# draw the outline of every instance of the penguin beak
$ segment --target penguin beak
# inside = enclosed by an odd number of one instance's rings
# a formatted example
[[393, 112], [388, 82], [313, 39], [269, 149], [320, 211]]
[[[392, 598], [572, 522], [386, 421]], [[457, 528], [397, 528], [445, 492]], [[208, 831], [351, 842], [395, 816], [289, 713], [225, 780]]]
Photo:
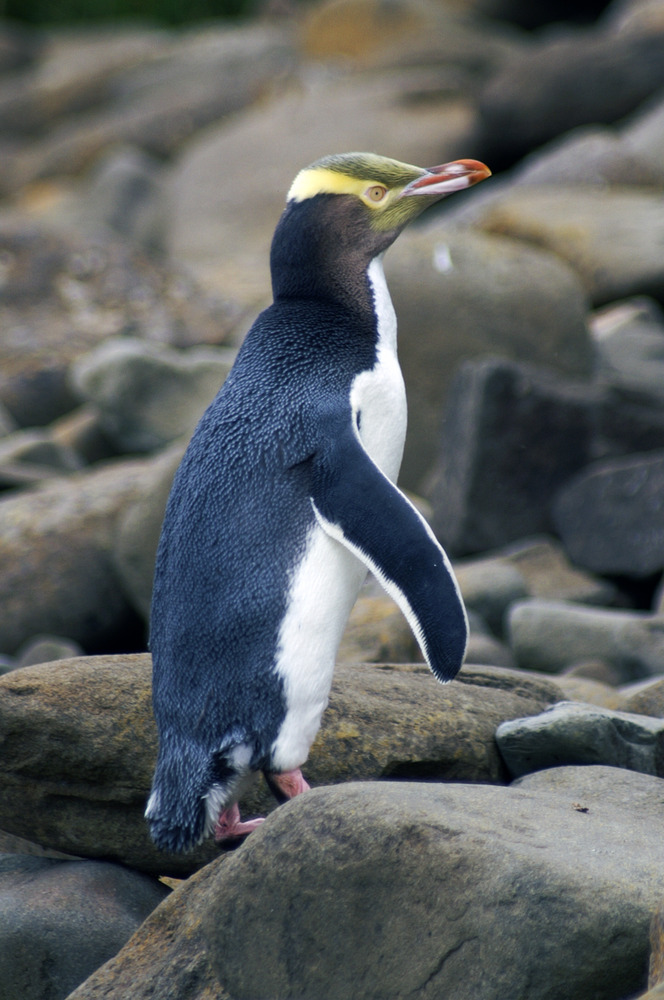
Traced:
[[417, 178], [406, 186], [401, 193], [401, 198], [419, 195], [437, 198], [469, 187], [491, 176], [491, 172], [489, 168], [479, 161], [468, 159], [462, 159], [427, 169], [423, 176]]

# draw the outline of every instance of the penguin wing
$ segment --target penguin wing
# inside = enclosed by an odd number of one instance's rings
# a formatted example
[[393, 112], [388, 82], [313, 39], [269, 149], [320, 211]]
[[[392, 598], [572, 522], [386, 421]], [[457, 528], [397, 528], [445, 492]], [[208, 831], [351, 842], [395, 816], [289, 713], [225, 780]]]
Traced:
[[468, 628], [464, 605], [448, 558], [425, 520], [405, 496], [380, 470], [367, 453], [353, 428], [346, 425], [344, 431], [327, 439], [325, 447], [313, 456], [311, 500], [317, 521], [326, 533], [346, 547], [370, 569], [403, 612], [417, 639], [425, 659], [438, 680], [444, 682], [453, 679], [462, 665], [467, 640]]

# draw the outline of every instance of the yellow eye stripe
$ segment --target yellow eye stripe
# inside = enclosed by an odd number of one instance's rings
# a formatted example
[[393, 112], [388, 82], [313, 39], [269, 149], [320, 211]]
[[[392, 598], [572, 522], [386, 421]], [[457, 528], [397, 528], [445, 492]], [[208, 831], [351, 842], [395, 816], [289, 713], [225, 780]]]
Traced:
[[318, 194], [350, 194], [359, 197], [368, 204], [373, 206], [385, 200], [384, 197], [378, 198], [374, 195], [377, 189], [386, 190], [371, 177], [365, 178], [355, 178], [330, 169], [322, 168], [309, 168], [300, 172], [295, 179], [288, 194], [288, 201], [303, 201]]

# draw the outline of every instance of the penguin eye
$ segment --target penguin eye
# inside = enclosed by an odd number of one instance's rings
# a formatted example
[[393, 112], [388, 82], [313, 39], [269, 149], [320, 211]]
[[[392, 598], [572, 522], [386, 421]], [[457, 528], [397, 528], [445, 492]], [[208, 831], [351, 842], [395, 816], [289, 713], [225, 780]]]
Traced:
[[373, 185], [365, 191], [365, 196], [371, 201], [375, 203], [381, 202], [385, 197], [387, 193], [387, 189], [381, 185]]

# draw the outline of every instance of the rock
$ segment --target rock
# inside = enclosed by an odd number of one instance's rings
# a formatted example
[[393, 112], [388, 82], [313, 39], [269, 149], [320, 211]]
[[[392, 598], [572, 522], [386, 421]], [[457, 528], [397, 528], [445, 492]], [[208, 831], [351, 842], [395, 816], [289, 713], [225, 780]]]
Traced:
[[[143, 815], [156, 758], [157, 738], [151, 707], [151, 662], [148, 654], [89, 657], [23, 668], [0, 677], [0, 741], [3, 747], [3, 768], [0, 774], [0, 829], [73, 855], [118, 861], [147, 873], [183, 875], [216, 856], [219, 849], [210, 841], [189, 855], [172, 856], [158, 851], [151, 843]], [[330, 703], [305, 769], [312, 784], [381, 778], [501, 782], [506, 776], [494, 742], [495, 729], [503, 719], [535, 714], [561, 697], [560, 689], [546, 679], [490, 667], [463, 668], [458, 680], [443, 688], [423, 665], [337, 665]], [[275, 802], [262, 781], [242, 797], [242, 810], [249, 815], [274, 809]]]
[[99, 413], [95, 407], [83, 405], [71, 411], [49, 426], [49, 433], [54, 442], [74, 451], [85, 464], [92, 464], [117, 456], [116, 452], [103, 430]]
[[625, 698], [621, 690], [610, 684], [579, 674], [569, 671], [562, 675], [557, 675], [556, 682], [563, 693], [565, 700], [580, 702], [618, 711], [626, 710]]
[[591, 185], [603, 187], [609, 185], [659, 188], [664, 182], [664, 168], [638, 149], [633, 148], [624, 132], [610, 127], [583, 126], [566, 133], [525, 157], [514, 174], [514, 185], [549, 184]]
[[652, 918], [650, 930], [650, 942], [651, 950], [649, 968], [649, 987], [653, 988], [660, 985], [664, 988], [664, 905], [661, 905]]
[[129, 997], [133, 1000], [196, 1000], [232, 1000], [219, 982], [208, 961], [205, 942], [201, 930], [201, 911], [210, 907], [209, 892], [217, 890], [216, 879], [225, 860], [221, 857], [179, 885], [145, 921], [119, 953], [96, 971], [69, 996], [68, 1000], [97, 1000]]
[[511, 162], [554, 137], [581, 125], [614, 122], [627, 115], [664, 85], [664, 25], [654, 28], [619, 32], [594, 28], [573, 31], [561, 29], [548, 39], [517, 54], [487, 83], [479, 98], [479, 111], [487, 159], [491, 155]]
[[111, 338], [94, 351], [79, 358], [72, 368], [72, 378], [78, 392], [86, 402], [93, 403], [100, 411], [103, 431], [120, 452], [145, 452], [161, 448], [181, 437], [190, 437], [204, 411], [215, 396], [229, 372], [236, 354], [232, 349], [193, 348], [185, 352], [177, 352], [162, 345], [131, 338]]
[[42, 663], [46, 663], [83, 656], [85, 651], [78, 644], [66, 638], [55, 636], [38, 636], [28, 641], [16, 651], [15, 666], [20, 668]]
[[537, 716], [503, 722], [497, 727], [496, 740], [501, 754], [513, 779], [549, 767], [599, 764], [632, 770], [651, 775], [664, 776], [664, 720], [575, 702], [560, 702]]
[[660, 718], [664, 717], [664, 677], [655, 677], [623, 688], [624, 706], [626, 711]]
[[619, 597], [615, 587], [608, 581], [593, 576], [571, 565], [559, 542], [550, 537], [541, 536], [521, 540], [500, 550], [495, 556], [515, 566], [525, 580], [530, 596], [536, 598], [564, 600], [582, 604], [610, 606], [619, 603]]
[[384, 67], [425, 65], [440, 70], [442, 78], [451, 86], [456, 81], [457, 85], [475, 86], [505, 64], [524, 44], [515, 31], [509, 31], [497, 22], [487, 26], [480, 18], [467, 17], [451, 8], [421, 1], [405, 0], [387, 13], [376, 0], [325, 0], [306, 11], [301, 30], [301, 45], [306, 56], [319, 60], [350, 60], [354, 66]]
[[[254, 312], [270, 302], [269, 249], [274, 229], [285, 204], [286, 194], [297, 171], [331, 150], [368, 149], [408, 162], [425, 165], [439, 163], [467, 154], [467, 141], [473, 117], [467, 98], [450, 100], [446, 98], [403, 105], [403, 73], [394, 71], [346, 77], [332, 76], [313, 67], [297, 86], [232, 120], [211, 128], [191, 142], [179, 157], [165, 186], [167, 249], [173, 259], [189, 268], [200, 282]], [[247, 170], [247, 164], [260, 164], [260, 184], [254, 170]]]
[[50, 175], [74, 174], [83, 171], [112, 146], [132, 144], [157, 157], [171, 156], [196, 131], [251, 104], [279, 78], [291, 72], [294, 64], [294, 53], [287, 34], [275, 27], [266, 25], [244, 28], [208, 28], [190, 34], [159, 53], [156, 58], [138, 63], [134, 71], [125, 72], [114, 81], [108, 102], [56, 123], [48, 133], [15, 156], [6, 183], [10, 191]]
[[399, 608], [391, 598], [384, 594], [372, 596], [362, 594], [355, 603], [341, 641], [337, 655], [337, 663], [414, 663], [422, 660], [422, 655], [413, 633]]
[[475, 633], [471, 631], [468, 641], [464, 663], [475, 666], [482, 665], [509, 668], [515, 668], [514, 660], [508, 646], [489, 635]]
[[643, 578], [662, 570], [664, 566], [664, 509], [661, 504], [664, 488], [664, 451], [595, 463], [580, 473], [560, 489], [553, 503], [553, 515], [556, 528], [571, 559], [578, 565], [598, 573]]
[[650, 416], [659, 419], [659, 433], [662, 434], [661, 422], [664, 405], [664, 390], [661, 385], [664, 374], [664, 317], [659, 306], [651, 300], [642, 298], [611, 305], [593, 318], [591, 327], [596, 348], [596, 378], [615, 388], [621, 396], [647, 403], [652, 407], [658, 407], [660, 412]]
[[515, 604], [510, 610], [508, 624], [510, 643], [517, 665], [521, 668], [548, 673], [559, 673], [571, 665], [580, 661], [599, 657], [619, 671], [623, 683], [637, 679], [664, 673], [664, 630], [662, 616], [643, 613], [591, 608], [560, 601], [530, 600]]
[[499, 559], [487, 557], [455, 564], [454, 569], [465, 606], [480, 614], [495, 635], [503, 635], [505, 613], [511, 604], [530, 595], [524, 578], [517, 567]]
[[130, 635], [136, 642], [137, 623], [133, 612], [119, 585], [112, 563], [116, 524], [123, 509], [141, 494], [150, 478], [152, 466], [149, 462], [118, 461], [105, 467], [51, 480], [42, 486], [10, 495], [0, 501], [0, 603], [4, 610], [0, 623], [0, 650], [12, 655], [20, 645], [38, 634], [47, 633], [66, 636], [90, 651], [102, 650], [105, 644], [120, 643]]
[[19, 425], [30, 427], [46, 424], [75, 408], [77, 401], [68, 381], [70, 363], [112, 335], [131, 335], [182, 347], [200, 342], [221, 343], [236, 319], [218, 298], [198, 291], [192, 281], [170, 267], [159, 265], [118, 242], [87, 242], [35, 226], [0, 224], [0, 255], [2, 262], [0, 285], [0, 400]]
[[287, 803], [218, 870], [203, 923], [211, 961], [222, 984], [236, 1000], [266, 1000], [286, 996], [393, 1000], [418, 994], [455, 1000], [499, 1000], [522, 997], [532, 1000], [592, 996], [598, 1000], [617, 1000], [644, 986], [647, 974], [649, 922], [664, 893], [660, 779], [612, 768], [557, 768], [526, 777], [507, 789], [479, 785], [361, 784], [315, 790]]
[[440, 459], [430, 497], [433, 508], [432, 527], [447, 550], [454, 556], [480, 552], [553, 527], [550, 510], [551, 499], [558, 489], [591, 460], [594, 429], [592, 390], [584, 383], [567, 381], [533, 366], [493, 358], [461, 364], [450, 391], [440, 450]]
[[176, 444], [157, 457], [153, 463], [149, 483], [143, 493], [128, 504], [118, 521], [112, 556], [114, 568], [136, 612], [147, 621], [149, 617], [156, 554], [166, 505], [174, 476], [184, 451], [184, 444]]
[[586, 325], [587, 303], [577, 277], [556, 257], [515, 241], [470, 231], [443, 227], [439, 221], [405, 232], [386, 256], [385, 270], [399, 325], [399, 354], [408, 393], [409, 429], [400, 481], [417, 489], [437, 457], [440, 432], [454, 377], [462, 361], [493, 356], [548, 366], [566, 375], [585, 376], [592, 368], [592, 348]]
[[69, 472], [81, 470], [83, 462], [73, 449], [62, 443], [55, 441], [47, 432], [23, 430], [14, 432], [0, 439], [0, 487], [9, 487], [13, 485], [22, 485], [31, 481], [38, 481]]
[[153, 909], [164, 899], [169, 890], [156, 880], [109, 863], [89, 861], [60, 861], [16, 855], [0, 855], [0, 955], [0, 996], [5, 1000], [44, 1000], [48, 998], [64, 998], [96, 969], [119, 951]]
[[480, 212], [479, 225], [486, 231], [519, 239], [556, 253], [575, 270], [592, 302], [600, 305], [633, 295], [651, 295], [660, 301], [664, 297], [664, 268], [658, 250], [664, 238], [664, 223], [658, 210], [661, 194], [625, 188], [596, 189], [588, 186], [548, 186], [526, 187], [506, 193], [499, 201]]

